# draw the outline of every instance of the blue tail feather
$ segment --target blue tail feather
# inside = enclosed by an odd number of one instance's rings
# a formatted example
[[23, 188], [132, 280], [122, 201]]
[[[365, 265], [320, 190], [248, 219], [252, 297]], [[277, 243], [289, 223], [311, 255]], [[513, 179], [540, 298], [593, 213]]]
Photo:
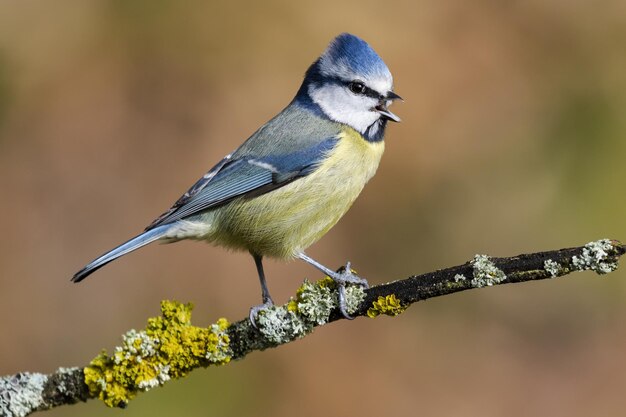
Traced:
[[71, 281], [74, 282], [80, 282], [92, 273], [112, 261], [131, 252], [157, 240], [163, 237], [171, 227], [171, 223], [154, 228], [135, 237], [106, 253], [94, 260], [74, 275]]

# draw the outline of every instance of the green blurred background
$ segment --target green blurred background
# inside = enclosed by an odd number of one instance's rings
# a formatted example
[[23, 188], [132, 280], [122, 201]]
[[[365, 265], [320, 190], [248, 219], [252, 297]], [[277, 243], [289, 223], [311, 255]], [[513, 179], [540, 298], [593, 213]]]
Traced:
[[[347, 216], [309, 253], [332, 267], [349, 260], [374, 284], [465, 262], [476, 253], [504, 256], [576, 245], [604, 237], [626, 240], [626, 2], [553, 0], [507, 1], [389, 1], [241, 2], [85, 0], [66, 1], [4, 0], [0, 2], [0, 276], [0, 375], [84, 365], [103, 348], [111, 349], [127, 329], [144, 327], [146, 318], [158, 314], [160, 299], [195, 302], [194, 322], [200, 326], [221, 317], [242, 319], [261, 296], [250, 256], [192, 242], [150, 246], [103, 269], [81, 285], [69, 284], [73, 273], [97, 255], [134, 235], [165, 209], [203, 173], [291, 100], [307, 67], [337, 33], [348, 31], [363, 37], [380, 53], [394, 74], [397, 92], [407, 100], [392, 107], [404, 122], [388, 128], [386, 153], [377, 174]], [[111, 410], [96, 401], [46, 412], [48, 416], [291, 416], [348, 415], [495, 416], [622, 416], [626, 405], [626, 272], [626, 268], [603, 278], [587, 272], [569, 278], [473, 291], [420, 303], [398, 318], [335, 323], [298, 342], [251, 356], [226, 367], [196, 371], [189, 377], [138, 397], [126, 411]], [[275, 300], [285, 302], [304, 278], [320, 276], [304, 263], [269, 262], [266, 269]]]

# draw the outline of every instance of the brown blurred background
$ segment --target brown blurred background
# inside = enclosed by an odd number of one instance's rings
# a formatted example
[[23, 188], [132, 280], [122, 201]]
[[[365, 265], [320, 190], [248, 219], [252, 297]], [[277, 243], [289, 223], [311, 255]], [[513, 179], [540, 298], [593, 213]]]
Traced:
[[[222, 316], [240, 320], [261, 297], [251, 257], [188, 241], [168, 246], [153, 245], [110, 265], [80, 285], [69, 284], [73, 273], [93, 258], [140, 231], [209, 168], [291, 100], [305, 70], [335, 35], [346, 30], [364, 38], [381, 54], [396, 78], [396, 91], [407, 100], [392, 107], [404, 122], [388, 128], [387, 150], [377, 175], [345, 218], [309, 254], [337, 268], [348, 259], [374, 284], [461, 263], [478, 253], [502, 256], [576, 245], [604, 237], [626, 240], [626, 1], [589, 2], [565, 0], [491, 1], [225, 2], [144, 0], [68, 1], [3, 0], [0, 4], [0, 259], [0, 374], [84, 365], [103, 348], [111, 349], [127, 329], [144, 327], [146, 318], [157, 314], [162, 298], [195, 302], [194, 322], [202, 326]], [[449, 416], [622, 416], [626, 407], [626, 268], [602, 278], [586, 272], [569, 278], [467, 292], [418, 304], [399, 317], [336, 323], [301, 341], [220, 368], [196, 371], [188, 378], [138, 397], [123, 415], [245, 416], [394, 415]], [[285, 302], [305, 276], [315, 280], [320, 275], [302, 263], [268, 262], [269, 283], [276, 301]], [[48, 416], [110, 416], [123, 414], [93, 401], [48, 412]]]

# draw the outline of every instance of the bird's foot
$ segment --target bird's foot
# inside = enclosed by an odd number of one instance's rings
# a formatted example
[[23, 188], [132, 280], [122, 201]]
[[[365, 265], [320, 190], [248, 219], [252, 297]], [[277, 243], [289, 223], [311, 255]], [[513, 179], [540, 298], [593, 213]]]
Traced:
[[271, 307], [275, 305], [274, 304], [271, 298], [265, 299], [263, 304], [254, 306], [250, 308], [249, 317], [249, 319], [252, 325], [255, 329], [257, 328], [256, 319], [257, 315], [261, 312], [266, 310]]
[[358, 276], [352, 271], [350, 262], [347, 262], [346, 266], [341, 268], [340, 270], [329, 275], [338, 286], [339, 300], [339, 307], [340, 311], [345, 318], [349, 320], [355, 319], [347, 313], [346, 293], [345, 289], [347, 284], [351, 284], [358, 285], [366, 289], [370, 287], [367, 280]]

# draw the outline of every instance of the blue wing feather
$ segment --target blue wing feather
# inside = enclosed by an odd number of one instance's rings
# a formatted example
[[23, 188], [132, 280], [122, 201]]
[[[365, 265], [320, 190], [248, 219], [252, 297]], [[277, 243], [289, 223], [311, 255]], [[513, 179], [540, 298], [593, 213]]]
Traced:
[[251, 155], [246, 155], [239, 158], [229, 155], [213, 168], [192, 186], [171, 208], [150, 224], [146, 230], [182, 219], [208, 209], [222, 205], [235, 198], [243, 196], [257, 196], [281, 187], [296, 179], [310, 174], [327, 155], [337, 142], [338, 138], [331, 138], [319, 142], [312, 146], [291, 153], [256, 157]]
[[272, 183], [272, 172], [264, 168], [251, 166], [246, 168], [247, 161], [242, 160], [240, 164], [213, 179], [212, 183], [206, 187], [186, 204], [180, 207], [169, 220], [173, 220], [180, 219], [198, 212], [221, 204], [231, 199], [242, 195], [250, 191]]

